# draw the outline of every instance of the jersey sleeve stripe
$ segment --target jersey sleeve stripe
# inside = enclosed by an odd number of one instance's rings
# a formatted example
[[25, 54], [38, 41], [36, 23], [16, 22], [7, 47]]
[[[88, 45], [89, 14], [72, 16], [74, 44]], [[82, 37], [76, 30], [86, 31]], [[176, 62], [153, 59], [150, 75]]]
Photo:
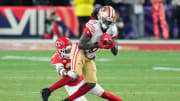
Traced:
[[88, 22], [87, 24], [87, 28], [89, 28], [90, 32], [93, 33], [95, 28], [94, 27], [94, 26], [89, 24]]
[[90, 28], [85, 28], [84, 33], [90, 37], [92, 37], [92, 35], [89, 29]]
[[118, 35], [116, 33], [116, 35], [111, 38], [113, 39], [117, 39]]

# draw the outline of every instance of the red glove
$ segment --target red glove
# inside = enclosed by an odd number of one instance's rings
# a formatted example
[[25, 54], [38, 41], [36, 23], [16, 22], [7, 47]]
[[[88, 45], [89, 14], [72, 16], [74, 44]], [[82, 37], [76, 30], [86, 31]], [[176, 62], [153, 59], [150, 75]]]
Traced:
[[115, 47], [115, 43], [113, 41], [113, 44], [109, 45], [109, 48], [114, 48]]
[[109, 49], [109, 45], [105, 45], [104, 42], [105, 41], [101, 41], [99, 44], [99, 48]]
[[108, 42], [107, 43], [112, 41], [112, 39], [110, 35], [106, 33], [103, 33], [103, 34], [100, 39], [102, 41]]
[[106, 44], [106, 46], [102, 40], [99, 44], [99, 48], [110, 49], [115, 47], [115, 43], [111, 44]]
[[104, 33], [101, 37], [101, 42], [99, 44], [99, 48], [109, 49], [115, 47], [115, 43], [112, 43], [112, 39], [110, 35], [106, 33]]

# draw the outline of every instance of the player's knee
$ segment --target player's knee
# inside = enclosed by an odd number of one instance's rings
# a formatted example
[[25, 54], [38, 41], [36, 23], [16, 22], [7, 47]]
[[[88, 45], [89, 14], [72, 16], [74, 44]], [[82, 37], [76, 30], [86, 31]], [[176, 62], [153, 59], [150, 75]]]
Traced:
[[94, 88], [96, 85], [96, 83], [86, 83], [86, 84], [90, 90], [91, 89]]
[[81, 77], [77, 75], [78, 76], [74, 79], [71, 78], [71, 81], [72, 83], [78, 81], [78, 79]]
[[95, 84], [97, 85], [92, 89], [89, 91], [89, 93], [97, 96], [101, 96], [103, 94], [104, 90], [99, 84]]

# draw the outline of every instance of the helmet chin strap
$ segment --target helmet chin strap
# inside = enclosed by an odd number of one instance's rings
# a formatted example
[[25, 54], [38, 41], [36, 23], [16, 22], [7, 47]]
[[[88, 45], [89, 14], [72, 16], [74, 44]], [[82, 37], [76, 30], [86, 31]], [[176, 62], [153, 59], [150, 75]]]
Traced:
[[102, 27], [105, 31], [107, 29], [107, 25], [102, 23]]
[[102, 29], [105, 30], [107, 30], [109, 26], [109, 25], [104, 24], [102, 21], [100, 21]]

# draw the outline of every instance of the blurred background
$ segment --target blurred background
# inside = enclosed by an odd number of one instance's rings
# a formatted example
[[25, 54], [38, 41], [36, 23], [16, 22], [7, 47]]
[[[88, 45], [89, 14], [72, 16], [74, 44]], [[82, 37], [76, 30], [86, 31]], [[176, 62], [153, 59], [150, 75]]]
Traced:
[[[179, 65], [180, 57], [180, 0], [0, 0], [0, 101], [41, 101], [40, 90], [51, 85], [60, 78], [51, 63], [51, 58], [55, 52], [54, 41], [59, 37], [65, 36], [70, 38], [73, 42], [77, 42], [82, 33], [85, 24], [90, 18], [93, 11], [96, 10], [105, 5], [109, 5], [113, 6], [116, 12], [116, 22], [118, 29], [118, 36], [119, 50], [118, 55], [114, 56], [108, 51], [97, 51], [97, 58], [95, 61], [97, 66], [98, 82], [104, 88], [120, 97], [125, 101], [179, 101], [180, 96], [180, 63]], [[59, 101], [68, 95], [67, 94], [64, 89], [59, 89], [52, 94], [49, 100], [52, 101]], [[87, 95], [88, 101], [104, 101], [104, 100], [92, 95]]]
[[176, 0], [87, 0], [89, 1], [81, 0], [0, 0], [0, 38], [33, 38], [56, 39], [57, 37], [64, 36], [71, 38], [79, 38], [82, 33], [85, 24], [89, 19], [93, 10], [98, 10], [102, 6], [106, 5], [110, 5], [114, 7], [116, 11], [117, 17], [117, 21], [116, 23], [119, 31], [118, 36], [119, 39], [157, 39], [155, 40], [164, 39], [180, 39], [179, 31], [180, 25], [180, 16], [178, 12], [180, 9], [180, 1]]

